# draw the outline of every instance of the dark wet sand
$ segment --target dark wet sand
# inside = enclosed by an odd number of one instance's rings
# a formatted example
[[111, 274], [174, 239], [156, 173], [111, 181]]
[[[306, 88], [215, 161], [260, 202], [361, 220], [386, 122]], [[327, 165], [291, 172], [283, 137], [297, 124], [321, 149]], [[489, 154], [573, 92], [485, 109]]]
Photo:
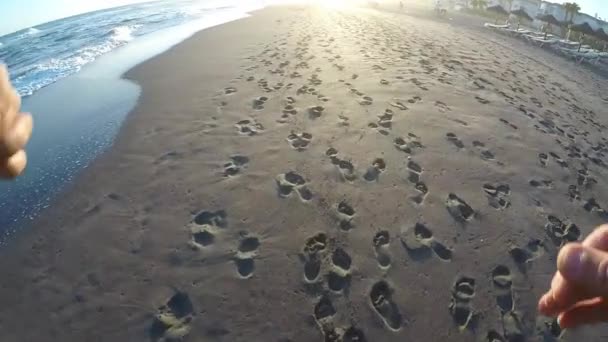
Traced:
[[[143, 87], [142, 97], [125, 124], [113, 148], [88, 168], [57, 202], [0, 254], [1, 285], [0, 341], [159, 341], [182, 337], [187, 341], [321, 341], [325, 340], [366, 341], [489, 341], [488, 336], [506, 340], [552, 341], [557, 333], [549, 320], [536, 315], [536, 300], [549, 284], [559, 244], [582, 237], [605, 219], [608, 202], [606, 176], [605, 100], [601, 98], [606, 81], [555, 56], [510, 39], [467, 26], [364, 9], [339, 11], [302, 6], [265, 9], [246, 19], [206, 30], [126, 74]], [[564, 340], [598, 341], [607, 330], [587, 328], [563, 333]]]

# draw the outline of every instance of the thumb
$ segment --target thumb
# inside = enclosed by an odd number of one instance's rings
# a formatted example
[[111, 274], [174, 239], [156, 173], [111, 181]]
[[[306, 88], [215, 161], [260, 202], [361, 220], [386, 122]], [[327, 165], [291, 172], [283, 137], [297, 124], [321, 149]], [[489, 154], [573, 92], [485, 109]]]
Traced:
[[558, 270], [563, 277], [581, 291], [585, 292], [589, 296], [608, 296], [608, 253], [595, 248], [572, 243], [563, 247], [558, 256]]

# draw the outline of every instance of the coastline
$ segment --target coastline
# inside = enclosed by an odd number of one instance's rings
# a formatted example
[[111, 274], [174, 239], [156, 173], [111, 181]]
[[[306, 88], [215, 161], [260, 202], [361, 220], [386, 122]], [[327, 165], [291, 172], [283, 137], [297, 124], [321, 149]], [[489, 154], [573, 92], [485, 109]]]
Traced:
[[[457, 94], [448, 93], [449, 84], [437, 84], [430, 96], [413, 81], [398, 92], [380, 86], [377, 78], [352, 80], [352, 73], [379, 76], [371, 64], [388, 62], [385, 67], [407, 73], [394, 65], [399, 59], [387, 59], [379, 51], [367, 50], [371, 62], [363, 58], [354, 38], [342, 51], [322, 29], [338, 23], [345, 33], [357, 26], [341, 17], [334, 22], [308, 7], [273, 7], [253, 12], [250, 17], [202, 30], [169, 50], [136, 66], [122, 76], [142, 87], [137, 105], [126, 117], [111, 148], [103, 153], [68, 186], [47, 210], [0, 251], [0, 271], [6, 279], [0, 299], [10, 309], [0, 313], [5, 340], [142, 341], [156, 309], [163, 305], [176, 289], [187, 291], [197, 305], [192, 333], [212, 340], [241, 341], [263, 337], [296, 341], [322, 340], [321, 330], [311, 315], [321, 293], [313, 284], [302, 285], [301, 247], [309, 236], [337, 225], [333, 207], [342, 200], [356, 205], [359, 230], [335, 233], [336, 245], [356, 252], [350, 253], [356, 268], [352, 273], [352, 302], [330, 292], [330, 297], [346, 311], [335, 316], [345, 329], [356, 320], [371, 340], [402, 340], [404, 336], [417, 341], [426, 334], [455, 341], [471, 341], [472, 331], [459, 332], [444, 319], [453, 279], [462, 272], [486, 278], [489, 264], [509, 264], [516, 271], [506, 252], [511, 244], [542, 236], [547, 213], [567, 213], [585, 233], [602, 220], [550, 198], [555, 196], [516, 182], [518, 173], [552, 179], [556, 186], [567, 187], [564, 169], [528, 172], [538, 163], [536, 148], [548, 149], [553, 138], [539, 135], [515, 110], [500, 105], [488, 109], [465, 101], [473, 93], [472, 83], [463, 81]], [[425, 151], [418, 151], [411, 157], [424, 166], [424, 177], [431, 190], [422, 207], [405, 200], [417, 192], [405, 181], [409, 160], [367, 125], [396, 98], [423, 97], [419, 108], [401, 113], [392, 128], [404, 135], [412, 129], [422, 138]], [[297, 132], [313, 132], [313, 146], [307, 151], [285, 151], [287, 127], [274, 123], [286, 104], [284, 98], [297, 90], [287, 87], [320, 73], [325, 83], [316, 86], [331, 100], [297, 99], [300, 118], [291, 123]], [[455, 251], [449, 267], [443, 260], [428, 260], [427, 268], [409, 260], [398, 241], [401, 228], [423, 220], [433, 227], [436, 237]], [[368, 308], [368, 291], [377, 279], [390, 278], [407, 324], [417, 328], [387, 331], [373, 308]], [[387, 172], [374, 184], [336, 181], [339, 177], [325, 155], [328, 146], [353, 157], [364, 170], [377, 157], [388, 161]], [[188, 244], [192, 238], [189, 226], [197, 212], [227, 210], [229, 231], [220, 233], [208, 252], [200, 253]], [[299, 203], [296, 194], [286, 200], [276, 197], [275, 176], [291, 169], [305, 175], [315, 193], [313, 205]], [[527, 319], [532, 320], [534, 299], [549, 279], [555, 247], [548, 247], [546, 258], [535, 261], [529, 292], [520, 294], [517, 303]], [[458, 187], [481, 179], [494, 182], [506, 180], [511, 184], [512, 202], [509, 215], [490, 208], [478, 187]], [[233, 266], [239, 241], [253, 233], [262, 241], [253, 279], [238, 279]], [[445, 192], [456, 191], [481, 213], [466, 229], [455, 225], [444, 208]], [[481, 140], [506, 163], [479, 159], [473, 146], [464, 157], [455, 156], [460, 150], [443, 150], [446, 130], [466, 137], [466, 142]], [[373, 232], [391, 228], [393, 269], [379, 272], [371, 243]], [[492, 318], [482, 324], [483, 332], [495, 325], [494, 303], [489, 285], [479, 284], [478, 309]], [[251, 172], [229, 180], [222, 175], [223, 165], [234, 155], [247, 155]], [[360, 105], [342, 88], [338, 78], [358, 84], [376, 102], [360, 114]], [[235, 136], [235, 123], [246, 118], [264, 121], [265, 133], [258, 136]], [[271, 79], [285, 86], [272, 92], [264, 110], [250, 109], [252, 100], [264, 94], [262, 79]], [[605, 82], [584, 71], [568, 66], [564, 74], [591, 93], [591, 82]], [[311, 41], [318, 43], [308, 61], [310, 68], [295, 68], [297, 54]], [[307, 78], [293, 78], [269, 71], [284, 61]], [[382, 20], [401, 20], [388, 14], [356, 12], [376, 25]], [[504, 57], [509, 63], [500, 67], [526, 70], [517, 58], [529, 50]], [[308, 118], [306, 107], [325, 105], [325, 115], [317, 121]], [[503, 225], [525, 227], [510, 235], [485, 229]], [[496, 112], [520, 128], [504, 133]], [[600, 102], [592, 93], [578, 102], [598, 110]], [[413, 46], [406, 52], [417, 62], [428, 57]], [[412, 19], [439, 33], [444, 24]], [[605, 184], [598, 184], [593, 194], [601, 204]], [[530, 97], [514, 92], [539, 114]], [[494, 103], [502, 100], [488, 90], [482, 94]], [[454, 53], [461, 65], [469, 66], [462, 52]], [[570, 336], [596, 336], [591, 331], [573, 332]], [[383, 27], [396, 44], [402, 37]], [[498, 75], [515, 87], [514, 75]], [[296, 49], [294, 56], [285, 56], [285, 46]], [[547, 56], [546, 67], [562, 63]], [[589, 165], [600, 180], [603, 170]], [[481, 59], [486, 50], [466, 57]], [[346, 126], [339, 116], [353, 116]], [[478, 240], [493, 239], [498, 248]], [[19, 321], [26, 316], [35, 328]], [[346, 75], [335, 64], [347, 65]], [[479, 68], [499, 68], [489, 62]], [[247, 75], [255, 74], [255, 81], [247, 83]], [[549, 108], [550, 96], [540, 99]], [[314, 38], [307, 23], [320, 35]], [[417, 69], [414, 72], [421, 80], [424, 72]], [[475, 39], [493, 39], [481, 33]], [[263, 147], [254, 148], [255, 142], [264, 141]], [[432, 45], [433, 40], [425, 36], [425, 43]]]

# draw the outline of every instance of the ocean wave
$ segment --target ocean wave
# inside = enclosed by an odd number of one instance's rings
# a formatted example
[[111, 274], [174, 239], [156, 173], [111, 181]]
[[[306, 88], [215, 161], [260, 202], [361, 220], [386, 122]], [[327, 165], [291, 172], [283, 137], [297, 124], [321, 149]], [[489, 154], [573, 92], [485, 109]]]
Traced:
[[139, 25], [133, 25], [129, 26], [120, 26], [116, 27], [111, 30], [110, 29], [109, 35], [111, 39], [117, 42], [127, 42], [131, 41], [134, 37], [133, 36], [134, 31], [141, 26]]
[[35, 35], [41, 32], [41, 30], [34, 27], [30, 27], [32, 28], [29, 28], [25, 34], [26, 35]]
[[108, 39], [102, 43], [95, 45], [85, 47], [76, 51], [70, 56], [62, 58], [53, 58], [35, 65], [24, 75], [15, 79], [14, 82], [16, 89], [21, 96], [29, 96], [40, 89], [54, 83], [63, 78], [74, 74], [78, 72], [86, 65], [94, 61], [99, 57], [125, 44], [132, 38], [129, 31], [123, 29], [118, 31]]

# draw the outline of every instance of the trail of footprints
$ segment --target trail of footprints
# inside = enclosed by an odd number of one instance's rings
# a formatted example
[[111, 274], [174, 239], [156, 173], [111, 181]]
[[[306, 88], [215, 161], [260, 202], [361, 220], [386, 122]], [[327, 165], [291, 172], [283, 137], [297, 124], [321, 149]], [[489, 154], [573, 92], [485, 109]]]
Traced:
[[[315, 298], [313, 315], [326, 341], [366, 341], [364, 331], [353, 325], [340, 326], [335, 319], [338, 311], [332, 300], [336, 296], [346, 296], [352, 280], [353, 260], [342, 240], [330, 237], [326, 232], [320, 232], [306, 239], [301, 255], [303, 262], [303, 283], [310, 285], [321, 285], [323, 293]], [[298, 63], [283, 62], [277, 66], [276, 61], [262, 59], [264, 66], [275, 68], [269, 72], [297, 81], [302, 79], [306, 84], [271, 82], [252, 76], [246, 78], [265, 93], [270, 93], [283, 89], [294, 89], [295, 95], [313, 98], [316, 103], [331, 101], [321, 91], [322, 81], [319, 67], [309, 78], [305, 70], [315, 68], [311, 61], [315, 58], [308, 49], [308, 44], [306, 38], [298, 44]], [[500, 314], [501, 331], [490, 330], [487, 334], [487, 341], [518, 341], [524, 338], [521, 320], [515, 311], [512, 273], [506, 265], [497, 265], [490, 273], [492, 288]], [[151, 333], [156, 339], [178, 339], [187, 335], [190, 323], [194, 316], [191, 302], [186, 293], [178, 292], [158, 310]], [[452, 261], [454, 251], [448, 247], [423, 223], [418, 222], [396, 237], [408, 256], [414, 261], [437, 260], [445, 263]], [[389, 331], [398, 331], [408, 323], [394, 300], [401, 286], [393, 287], [387, 279], [374, 281], [369, 290], [369, 304], [378, 319]], [[459, 329], [468, 329], [477, 317], [473, 302], [476, 292], [476, 279], [460, 275], [452, 285], [449, 311]], [[199, 212], [190, 224], [190, 244], [193, 249], [201, 251], [209, 250], [227, 227], [226, 211], [213, 211]], [[386, 170], [387, 164], [384, 158], [376, 158], [359, 174], [353, 162], [332, 147], [325, 152], [343, 180], [350, 183], [360, 178], [369, 183], [377, 182]], [[237, 275], [243, 279], [252, 278], [255, 268], [255, 260], [260, 244], [259, 238], [246, 234], [241, 236], [233, 258]], [[306, 203], [314, 198], [308, 179], [293, 171], [289, 171], [275, 177], [278, 196], [285, 199], [295, 197]], [[387, 103], [388, 107], [367, 125], [384, 136], [392, 134], [394, 116], [411, 109], [407, 106], [423, 101], [419, 95], [406, 100], [393, 99]], [[544, 230], [551, 242], [558, 246], [580, 239], [581, 231], [574, 223], [549, 215]], [[391, 237], [389, 230], [381, 229], [371, 235], [371, 244], [379, 269], [385, 273], [395, 263], [390, 251]], [[509, 254], [518, 267], [525, 273], [525, 266], [544, 255], [546, 248], [544, 241], [533, 239], [527, 243], [509, 248]], [[579, 201], [586, 211], [606, 216], [606, 211], [592, 198], [582, 202], [579, 188], [591, 187], [597, 182], [584, 167], [577, 171], [577, 185], [571, 185], [568, 191], [571, 201]], [[414, 196], [409, 197], [414, 204], [421, 205], [430, 191], [422, 179], [424, 168], [407, 156], [407, 181], [413, 185]], [[465, 224], [475, 219], [478, 214], [465, 200], [454, 193], [448, 193], [444, 206], [455, 221]], [[490, 207], [500, 210], [509, 209], [511, 190], [509, 184], [486, 184], [481, 186]], [[356, 228], [357, 211], [347, 199], [334, 204], [333, 210], [337, 218], [337, 233], [344, 234]], [[402, 136], [393, 135], [390, 139], [396, 149], [410, 155], [424, 148], [419, 137], [412, 133]], [[292, 131], [286, 138], [289, 147], [297, 151], [306, 151], [314, 140], [312, 134], [302, 131]], [[249, 157], [234, 154], [224, 166], [224, 177], [236, 177], [248, 167]], [[236, 122], [235, 126], [240, 135], [253, 136], [264, 132], [265, 127], [253, 117]], [[299, 115], [295, 97], [286, 96], [277, 122], [284, 124]], [[541, 167], [558, 166], [567, 170], [571, 165], [554, 152], [538, 153], [538, 162]], [[340, 80], [350, 91], [352, 97], [362, 106], [372, 106], [375, 100], [358, 89], [351, 83]], [[315, 105], [302, 110], [309, 120], [324, 120], [326, 109], [323, 105]], [[496, 156], [480, 141], [474, 140], [471, 145], [483, 160], [494, 160]], [[538, 128], [566, 138], [567, 128], [560, 129], [549, 120], [543, 119]], [[251, 104], [251, 111], [263, 111], [271, 95], [255, 97]], [[547, 179], [529, 179], [529, 186], [540, 189], [553, 189], [554, 183]], [[448, 132], [445, 139], [458, 150], [465, 149], [465, 143], [454, 133]], [[340, 72], [346, 67], [336, 63], [342, 58], [330, 50], [334, 38], [327, 40], [329, 59]], [[566, 147], [568, 158], [582, 158], [584, 151], [575, 146]], [[520, 106], [520, 111], [526, 119], [536, 119], [542, 115]], [[445, 103], [437, 100], [434, 105], [439, 112], [448, 114], [453, 110]], [[500, 117], [499, 122], [512, 132], [520, 128], [508, 120]], [[412, 78], [408, 80], [425, 92], [431, 84]], [[390, 80], [380, 78], [380, 84], [386, 87], [403, 79], [402, 75]], [[434, 72], [428, 59], [421, 59], [420, 63], [429, 74]], [[237, 87], [227, 87], [223, 91], [227, 97], [237, 92]], [[474, 100], [485, 105], [491, 101], [475, 95]], [[543, 106], [536, 98], [529, 98], [539, 109]], [[376, 64], [373, 68], [377, 73], [387, 69]], [[443, 83], [449, 84], [449, 74], [443, 73]], [[512, 101], [519, 96], [510, 96], [503, 92], [502, 96]], [[467, 122], [457, 119], [452, 119], [464, 126], [468, 126]], [[351, 82], [362, 77], [352, 73]], [[485, 79], [481, 88], [493, 84]], [[300, 71], [288, 70], [289, 64]], [[571, 134], [567, 138], [574, 140], [575, 136]], [[372, 57], [364, 50], [364, 56]], [[348, 125], [348, 118], [342, 120]], [[602, 164], [598, 157], [596, 164]]]

